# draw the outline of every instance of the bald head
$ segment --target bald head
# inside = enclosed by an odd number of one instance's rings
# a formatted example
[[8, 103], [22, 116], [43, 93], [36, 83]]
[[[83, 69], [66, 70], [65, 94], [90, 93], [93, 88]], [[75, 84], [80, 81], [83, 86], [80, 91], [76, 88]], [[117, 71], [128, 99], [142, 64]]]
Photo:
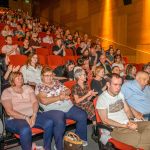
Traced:
[[149, 74], [148, 73], [143, 71], [139, 71], [136, 75], [136, 79], [137, 81], [141, 86], [143, 88], [148, 84], [149, 78]]

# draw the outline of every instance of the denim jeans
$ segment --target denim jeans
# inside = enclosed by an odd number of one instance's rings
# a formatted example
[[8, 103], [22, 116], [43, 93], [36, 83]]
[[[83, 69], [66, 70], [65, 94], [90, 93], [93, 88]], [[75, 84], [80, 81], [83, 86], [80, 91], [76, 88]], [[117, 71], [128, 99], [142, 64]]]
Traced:
[[[6, 122], [6, 129], [11, 132], [14, 133], [16, 133], [20, 135], [20, 141], [22, 149], [23, 150], [31, 150], [32, 148], [32, 134], [31, 129], [29, 125], [26, 121], [27, 120], [21, 119], [7, 119]], [[44, 149], [47, 150], [51, 150], [51, 143], [53, 132], [53, 121], [46, 117], [48, 115], [47, 112], [42, 113], [38, 112], [37, 114], [36, 121], [34, 127], [43, 129], [44, 131], [43, 137], [44, 143]]]
[[71, 119], [76, 121], [76, 134], [80, 136], [79, 137], [83, 140], [87, 141], [87, 115], [85, 111], [81, 109], [76, 106], [73, 106], [69, 111], [65, 113], [61, 111], [55, 110], [51, 110], [46, 113], [49, 113], [49, 119], [53, 120], [54, 126], [54, 137], [57, 150], [63, 150], [63, 138], [65, 130], [66, 124], [66, 119]]

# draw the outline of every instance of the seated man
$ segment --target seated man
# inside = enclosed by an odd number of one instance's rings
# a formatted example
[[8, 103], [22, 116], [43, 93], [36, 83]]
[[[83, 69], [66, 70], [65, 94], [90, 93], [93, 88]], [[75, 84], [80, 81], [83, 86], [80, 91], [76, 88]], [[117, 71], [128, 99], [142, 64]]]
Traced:
[[127, 102], [131, 107], [131, 109], [134, 115], [137, 119], [145, 119], [150, 120], [150, 86], [147, 85], [149, 80], [149, 76], [148, 73], [144, 72], [145, 71], [141, 71], [137, 73], [135, 80], [129, 81], [124, 83], [121, 90], [125, 97], [125, 99]]
[[138, 122], [132, 122], [131, 123], [130, 118], [132, 118], [132, 114], [130, 109], [126, 102], [125, 102], [123, 94], [120, 91], [122, 83], [122, 78], [117, 74], [112, 74], [111, 78], [110, 78], [109, 82], [107, 82], [108, 89], [99, 96], [96, 107], [98, 110], [98, 112], [102, 120], [102, 122], [113, 127], [113, 131], [111, 132], [111, 136], [115, 139], [124, 143], [131, 145], [135, 147], [141, 147], [145, 149], [143, 150], [149, 150], [150, 148], [150, 139], [149, 141], [150, 135], [150, 122], [147, 121], [143, 122], [144, 121]]
[[5, 37], [6, 45], [5, 44], [2, 48], [2, 53], [5, 53], [7, 55], [14, 55], [19, 54], [19, 50], [18, 45], [13, 45], [12, 42], [12, 37], [13, 36], [9, 35]]
[[100, 54], [99, 61], [101, 62], [97, 63], [97, 66], [103, 66], [105, 70], [105, 74], [107, 74], [111, 73], [111, 68], [108, 62], [107, 61], [106, 57], [103, 53], [101, 56]]

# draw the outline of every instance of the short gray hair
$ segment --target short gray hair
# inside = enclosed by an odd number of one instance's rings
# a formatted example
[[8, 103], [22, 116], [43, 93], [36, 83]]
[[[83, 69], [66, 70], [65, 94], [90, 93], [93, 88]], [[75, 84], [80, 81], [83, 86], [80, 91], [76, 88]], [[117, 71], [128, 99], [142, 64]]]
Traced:
[[74, 77], [77, 81], [78, 79], [83, 73], [84, 72], [86, 72], [81, 68], [77, 68], [74, 73]]

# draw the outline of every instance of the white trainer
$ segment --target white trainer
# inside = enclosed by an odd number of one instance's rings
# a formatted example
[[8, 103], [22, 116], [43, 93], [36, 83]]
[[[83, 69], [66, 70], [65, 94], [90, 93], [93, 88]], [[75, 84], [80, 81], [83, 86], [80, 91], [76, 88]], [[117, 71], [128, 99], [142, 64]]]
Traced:
[[88, 142], [83, 140], [82, 139], [82, 144], [84, 147], [88, 145]]

